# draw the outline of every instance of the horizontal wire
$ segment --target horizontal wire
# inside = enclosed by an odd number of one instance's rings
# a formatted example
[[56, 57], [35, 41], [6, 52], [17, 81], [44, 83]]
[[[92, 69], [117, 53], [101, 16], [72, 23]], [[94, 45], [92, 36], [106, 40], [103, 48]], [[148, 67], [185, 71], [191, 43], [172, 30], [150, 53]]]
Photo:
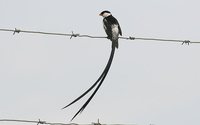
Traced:
[[[73, 30], [71, 34], [64, 33], [48, 32], [38, 31], [22, 30], [16, 28], [14, 29], [0, 29], [0, 31], [11, 32], [13, 32], [13, 36], [16, 33], [21, 33], [21, 32], [23, 33], [38, 34], [50, 35], [65, 36], [69, 36], [71, 40], [72, 37], [81, 37], [96, 38], [107, 38], [109, 37], [101, 36], [97, 36], [85, 35], [77, 34], [73, 33]], [[196, 42], [188, 40], [179, 40], [169, 39], [153, 38], [147, 38], [133, 37], [129, 36], [131, 37], [119, 37], [119, 39], [132, 40], [142, 40], [157, 41], [175, 42], [178, 42], [183, 44], [181, 45], [186, 44], [190, 45], [188, 44], [192, 43], [200, 43], [200, 42]]]
[[96, 123], [92, 122], [91, 124], [83, 124], [71, 123], [65, 124], [67, 123], [52, 123], [44, 121], [42, 121], [39, 119], [38, 121], [28, 120], [23, 120], [9, 119], [0, 119], [0, 122], [14, 122], [29, 123], [34, 123], [38, 125], [40, 124], [53, 125], [137, 125], [135, 124], [103, 124], [99, 123], [99, 121]]
[[[79, 125], [79, 124], [71, 123], [68, 124], [64, 123], [52, 123], [44, 121], [40, 121], [40, 119], [37, 121], [27, 120], [23, 120], [9, 119], [0, 119], [0, 122], [16, 122], [29, 123], [36, 123], [37, 125], [42, 124], [56, 125]], [[82, 125], [88, 125], [86, 124], [81, 124]]]

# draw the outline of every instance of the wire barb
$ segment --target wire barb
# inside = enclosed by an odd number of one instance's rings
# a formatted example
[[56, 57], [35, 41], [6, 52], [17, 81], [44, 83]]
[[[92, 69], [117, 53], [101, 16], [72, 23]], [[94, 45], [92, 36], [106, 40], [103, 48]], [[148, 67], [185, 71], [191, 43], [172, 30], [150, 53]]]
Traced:
[[133, 37], [129, 36], [130, 41], [131, 40], [135, 40], [135, 37]]
[[40, 118], [37, 124], [37, 125], [42, 124], [46, 124], [46, 121], [40, 121]]
[[185, 44], [186, 44], [188, 45], [192, 42], [188, 40], [184, 40], [183, 42], [182, 40], [182, 45]]
[[93, 125], [101, 125], [100, 121], [99, 120], [98, 118], [97, 123], [93, 123]]
[[15, 33], [20, 33], [22, 31], [18, 29], [16, 27], [14, 31], [13, 30], [13, 35], [15, 35]]
[[78, 34], [74, 34], [72, 30], [72, 33], [70, 37], [71, 40], [72, 38], [73, 37], [78, 37], [80, 35]]

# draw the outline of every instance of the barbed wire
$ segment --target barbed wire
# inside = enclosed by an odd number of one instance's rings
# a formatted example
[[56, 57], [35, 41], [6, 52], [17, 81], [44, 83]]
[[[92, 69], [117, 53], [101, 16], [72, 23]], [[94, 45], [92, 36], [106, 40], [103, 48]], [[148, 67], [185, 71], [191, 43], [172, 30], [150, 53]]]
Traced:
[[67, 123], [54, 123], [43, 121], [40, 120], [40, 119], [36, 121], [32, 120], [26, 120], [12, 119], [0, 119], [0, 122], [16, 122], [27, 123], [31, 123], [39, 125], [41, 124], [52, 125], [137, 125], [135, 124], [102, 124], [99, 122], [99, 118], [97, 122], [98, 123], [93, 122], [90, 124], [83, 124], [71, 123], [65, 124]]
[[41, 124], [54, 125], [77, 125], [79, 124], [72, 123], [68, 124], [62, 123], [52, 123], [44, 121], [41, 121], [40, 119], [37, 121], [27, 120], [23, 120], [9, 119], [0, 119], [0, 122], [15, 122], [28, 123], [36, 123], [37, 125]]
[[[37, 34], [49, 35], [62, 36], [69, 36], [70, 38], [70, 39], [74, 37], [81, 37], [96, 38], [108, 38], [104, 36], [99, 36], [85, 35], [74, 33], [73, 31], [70, 33], [61, 33], [51, 32], [35, 31], [25, 30], [21, 30], [16, 28], [14, 29], [0, 29], [0, 31], [11, 32], [13, 32], [13, 36], [14, 35], [17, 33], [22, 33]], [[123, 37], [119, 37], [119, 39], [132, 40], [146, 40], [153, 41], [168, 42], [175, 42], [182, 43], [182, 45], [185, 44], [189, 45], [191, 43], [200, 43], [200, 42], [196, 42], [188, 40], [167, 39], [155, 38], [146, 38], [136, 37], [128, 36], [130, 37], [125, 37], [121, 36]]]

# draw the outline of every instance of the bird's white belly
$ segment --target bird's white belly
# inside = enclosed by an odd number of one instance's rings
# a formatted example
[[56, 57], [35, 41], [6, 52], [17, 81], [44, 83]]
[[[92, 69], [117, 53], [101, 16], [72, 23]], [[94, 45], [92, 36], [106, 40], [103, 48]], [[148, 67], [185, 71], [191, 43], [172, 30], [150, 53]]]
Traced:
[[118, 39], [119, 33], [118, 25], [112, 25], [111, 29], [112, 27], [112, 35], [114, 36], [112, 36], [114, 40]]

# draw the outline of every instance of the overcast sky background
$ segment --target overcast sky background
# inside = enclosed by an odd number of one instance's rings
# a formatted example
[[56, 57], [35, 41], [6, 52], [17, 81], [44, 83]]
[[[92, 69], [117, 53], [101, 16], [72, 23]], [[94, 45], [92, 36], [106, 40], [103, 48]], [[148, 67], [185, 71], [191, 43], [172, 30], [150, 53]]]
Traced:
[[[99, 117], [101, 123], [120, 123], [144, 125], [152, 124], [159, 125], [177, 125], [200, 124], [200, 90], [200, 44], [182, 45], [178, 43], [135, 40], [136, 41], [120, 40], [119, 47], [116, 51], [112, 66], [102, 86], [91, 102], [86, 108], [83, 113], [76, 118], [73, 122], [78, 123], [87, 123], [96, 122]], [[10, 32], [0, 32], [0, 118], [35, 120], [41, 119], [50, 122], [61, 122], [68, 123], [72, 117], [82, 105], [87, 98], [82, 99], [81, 101], [64, 110], [60, 109], [78, 96], [94, 83], [104, 69], [109, 57], [111, 46], [111, 42], [106, 39], [74, 38], [70, 40], [69, 37], [61, 36], [53, 36], [21, 33], [14, 35]], [[103, 0], [99, 1], [91, 0], [73, 0], [69, 1], [65, 0], [0, 0], [0, 28], [4, 28], [42, 31], [68, 33], [72, 31], [76, 33], [93, 35], [98, 36], [106, 36], [102, 24], [102, 17], [98, 16], [101, 11], [109, 9], [118, 20], [122, 28], [123, 36], [145, 37], [188, 40], [195, 41], [200, 41], [200, 18], [199, 14], [200, 10], [200, 2], [196, 0], [123, 0], [119, 1], [115, 0]], [[1, 122], [0, 125], [10, 125], [10, 123]], [[21, 123], [14, 123], [11, 125], [21, 125]]]

